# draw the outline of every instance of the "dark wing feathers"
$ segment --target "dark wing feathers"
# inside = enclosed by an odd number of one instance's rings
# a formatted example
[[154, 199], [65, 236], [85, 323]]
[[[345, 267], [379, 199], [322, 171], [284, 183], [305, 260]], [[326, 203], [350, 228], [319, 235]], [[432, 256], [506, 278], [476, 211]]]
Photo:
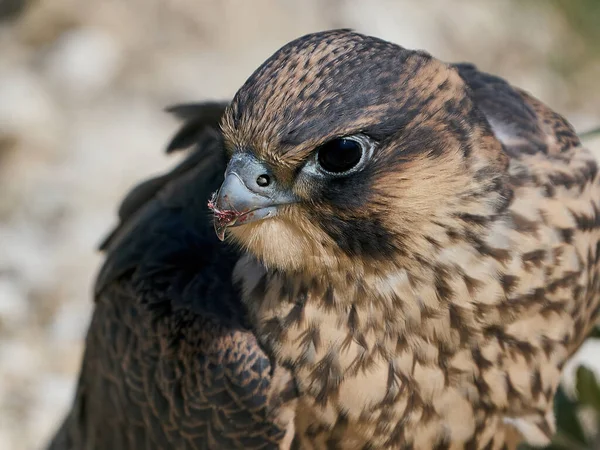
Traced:
[[[206, 202], [210, 195], [221, 184], [226, 162], [219, 133], [214, 122], [196, 122], [195, 146], [184, 161], [168, 173], [139, 186], [130, 193], [121, 207], [119, 224], [104, 245], [108, 256], [97, 280], [95, 309], [86, 340], [86, 349], [73, 408], [50, 446], [52, 450], [92, 449], [261, 449], [278, 448], [287, 424], [279, 420], [280, 396], [273, 388], [290, 391], [285, 372], [274, 367], [246, 323], [245, 312], [230, 276], [239, 254], [216, 239]], [[193, 112], [204, 110], [202, 105], [177, 110], [180, 116], [195, 117]]]
[[465, 63], [452, 65], [470, 88], [477, 107], [483, 112], [496, 136], [502, 143], [509, 154], [514, 157], [524, 153], [530, 154], [540, 152], [551, 154], [562, 152], [580, 144], [573, 127], [563, 118], [545, 105], [522, 90], [512, 86], [502, 78], [479, 71], [474, 65]]
[[219, 121], [228, 103], [214, 103], [202, 103], [182, 104], [169, 107], [167, 111], [185, 121], [183, 125], [167, 146], [167, 152], [193, 147], [195, 151], [180, 164], [167, 174], [155, 177], [140, 183], [128, 193], [118, 209], [120, 224], [100, 245], [100, 250], [106, 250], [115, 234], [119, 232], [139, 208], [148, 202], [168, 183], [192, 168], [203, 158], [208, 150], [212, 148], [210, 145], [218, 136]]
[[182, 127], [175, 135], [167, 146], [166, 152], [169, 153], [190, 147], [195, 144], [198, 137], [202, 132], [209, 128], [216, 129], [223, 114], [224, 110], [228, 103], [222, 102], [211, 102], [207, 103], [178, 104], [170, 107], [166, 110], [186, 122]]
[[[177, 203], [181, 206], [188, 202], [205, 203], [213, 190], [218, 188], [225, 169], [225, 156], [221, 150], [220, 137], [214, 130], [209, 130], [198, 140], [197, 146], [183, 161], [168, 173], [139, 184], [126, 197], [119, 209], [119, 223], [101, 245], [101, 249], [107, 251], [107, 259], [96, 282], [96, 292], [127, 268], [127, 264], [114, 262], [121, 260], [131, 260], [131, 264], [138, 264], [137, 257], [133, 255], [135, 249], [145, 252], [148, 246], [155, 242], [154, 234], [174, 220], [172, 213]], [[194, 211], [196, 216], [208, 223], [209, 214], [205, 204], [200, 204], [198, 210]], [[139, 226], [145, 226], [145, 233], [140, 234], [136, 231]], [[198, 192], [191, 189], [190, 178], [195, 178], [192, 182], [197, 188]], [[165, 216], [164, 220], [156, 220], [157, 216]], [[118, 246], [119, 251], [111, 251]], [[178, 198], [178, 194], [186, 196]], [[161, 231], [168, 234], [168, 230]]]

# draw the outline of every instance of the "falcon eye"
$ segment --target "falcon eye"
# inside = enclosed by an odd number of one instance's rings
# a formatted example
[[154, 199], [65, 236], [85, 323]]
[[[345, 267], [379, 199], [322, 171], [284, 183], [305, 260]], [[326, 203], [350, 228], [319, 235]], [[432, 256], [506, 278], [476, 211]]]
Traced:
[[335, 174], [342, 174], [354, 168], [361, 160], [363, 153], [363, 148], [360, 142], [354, 139], [348, 138], [336, 138], [321, 145], [318, 149], [317, 159], [319, 164], [324, 171]]

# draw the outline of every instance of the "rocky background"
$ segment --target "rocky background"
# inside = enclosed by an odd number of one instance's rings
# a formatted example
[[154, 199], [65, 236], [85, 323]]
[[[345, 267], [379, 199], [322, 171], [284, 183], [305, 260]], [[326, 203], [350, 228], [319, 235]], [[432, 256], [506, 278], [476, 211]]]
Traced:
[[[128, 189], [139, 180], [176, 163], [161, 152], [178, 124], [162, 111], [165, 106], [182, 101], [229, 98], [259, 64], [284, 43], [307, 32], [346, 26], [414, 48], [424, 48], [445, 61], [473, 61], [483, 69], [505, 76], [566, 115], [579, 131], [600, 125], [600, 2], [593, 0], [406, 0], [402, 1], [382, 0], [252, 0], [0, 0], [0, 449], [39, 449], [56, 427], [70, 403], [92, 304], [90, 292], [101, 257], [94, 249], [114, 222], [117, 203]], [[600, 349], [589, 344], [577, 357], [600, 367]], [[600, 153], [600, 141], [592, 139], [587, 144]]]

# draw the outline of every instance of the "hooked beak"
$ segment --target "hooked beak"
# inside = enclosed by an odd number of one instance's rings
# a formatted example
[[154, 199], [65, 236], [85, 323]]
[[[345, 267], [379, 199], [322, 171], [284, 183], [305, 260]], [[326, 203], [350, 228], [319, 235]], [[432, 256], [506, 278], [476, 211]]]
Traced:
[[253, 156], [247, 153], [242, 153], [234, 156], [231, 160], [226, 169], [224, 182], [209, 202], [209, 208], [214, 212], [214, 227], [218, 238], [223, 241], [226, 228], [238, 226], [275, 216], [279, 206], [295, 202], [295, 197], [281, 189], [265, 166]]

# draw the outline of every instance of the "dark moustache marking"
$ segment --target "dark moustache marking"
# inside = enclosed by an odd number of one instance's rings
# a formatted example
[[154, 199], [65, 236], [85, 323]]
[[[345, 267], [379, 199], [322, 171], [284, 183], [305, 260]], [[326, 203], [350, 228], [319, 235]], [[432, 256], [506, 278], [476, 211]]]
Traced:
[[317, 212], [315, 215], [322, 229], [334, 240], [341, 250], [350, 256], [371, 258], [375, 259], [386, 258], [390, 258], [403, 250], [394, 243], [401, 242], [396, 235], [384, 225], [384, 221], [380, 218], [378, 214], [369, 214], [365, 216], [355, 216], [341, 217], [333, 215], [322, 215]]

